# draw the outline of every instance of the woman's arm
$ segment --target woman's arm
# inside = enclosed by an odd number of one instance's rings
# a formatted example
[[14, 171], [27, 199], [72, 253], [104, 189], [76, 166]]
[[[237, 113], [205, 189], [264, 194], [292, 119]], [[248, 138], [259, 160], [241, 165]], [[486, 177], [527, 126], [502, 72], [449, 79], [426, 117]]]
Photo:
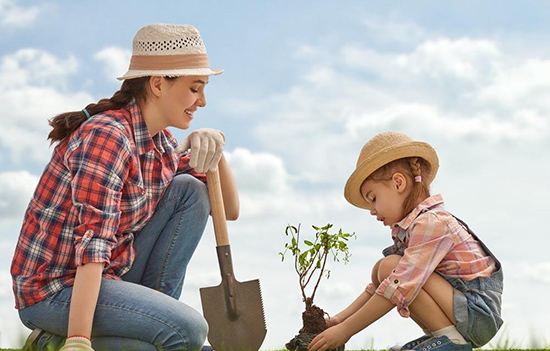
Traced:
[[69, 314], [68, 336], [79, 335], [91, 338], [92, 324], [98, 298], [104, 263], [88, 263], [77, 268], [75, 280], [72, 295]]
[[223, 154], [218, 165], [220, 178], [220, 182], [222, 191], [222, 195], [224, 203], [224, 207], [226, 215], [226, 220], [236, 220], [239, 215], [239, 198], [236, 183], [231, 170], [228, 164], [224, 155]]

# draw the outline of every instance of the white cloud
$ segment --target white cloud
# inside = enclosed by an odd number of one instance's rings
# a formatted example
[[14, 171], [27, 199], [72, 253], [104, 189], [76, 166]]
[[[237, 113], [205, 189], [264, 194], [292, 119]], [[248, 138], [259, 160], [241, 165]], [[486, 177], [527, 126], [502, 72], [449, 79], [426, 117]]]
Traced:
[[364, 25], [366, 28], [366, 35], [368, 39], [384, 43], [395, 43], [408, 45], [417, 43], [424, 39], [427, 35], [426, 31], [415, 23], [408, 21], [405, 19], [389, 19], [383, 20], [376, 18], [370, 18], [363, 21]]
[[0, 25], [6, 27], [15, 27], [19, 28], [23, 27], [27, 27], [33, 24], [37, 19], [40, 13], [44, 11], [45, 5], [37, 6], [24, 7], [17, 5], [16, 1], [12, 0], [0, 0]]
[[519, 274], [524, 277], [532, 280], [537, 283], [550, 284], [550, 261], [544, 261], [546, 262], [528, 263], [523, 263], [519, 264]]
[[113, 80], [120, 76], [124, 74], [128, 68], [131, 56], [131, 51], [124, 49], [116, 47], [106, 47], [93, 56], [95, 60], [103, 62], [105, 64], [105, 68], [104, 72], [107, 79]]
[[78, 71], [78, 63], [75, 57], [70, 56], [64, 59], [55, 56], [46, 51], [35, 49], [22, 49], [14, 53], [3, 56], [0, 62], [0, 121], [4, 127], [0, 130], [0, 148], [6, 150], [4, 157], [17, 164], [30, 160], [45, 163], [51, 154], [51, 150], [46, 139], [50, 129], [48, 120], [57, 114], [66, 111], [79, 110], [93, 100], [89, 93], [83, 92], [65, 93], [65, 88], [68, 84], [69, 77]]
[[239, 189], [247, 193], [286, 193], [290, 186], [289, 182], [291, 178], [284, 166], [281, 158], [269, 153], [255, 153], [243, 148], [237, 148], [230, 152], [226, 152], [226, 157], [239, 184]]
[[26, 171], [19, 171], [15, 172], [6, 172], [0, 173], [0, 219], [12, 218], [16, 217], [22, 219], [25, 210], [37, 184], [39, 179], [35, 176]]

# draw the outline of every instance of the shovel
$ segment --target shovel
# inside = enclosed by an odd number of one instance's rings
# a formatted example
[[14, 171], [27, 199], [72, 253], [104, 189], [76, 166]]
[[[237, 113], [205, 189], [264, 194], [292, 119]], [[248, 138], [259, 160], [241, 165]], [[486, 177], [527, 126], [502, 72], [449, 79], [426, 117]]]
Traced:
[[266, 335], [266, 326], [259, 280], [240, 282], [235, 279], [228, 236], [226, 219], [218, 171], [207, 171], [208, 189], [217, 247], [217, 253], [221, 274], [221, 284], [214, 287], [201, 288], [200, 291], [203, 313], [209, 325], [208, 339], [211, 346], [217, 351], [258, 351]]

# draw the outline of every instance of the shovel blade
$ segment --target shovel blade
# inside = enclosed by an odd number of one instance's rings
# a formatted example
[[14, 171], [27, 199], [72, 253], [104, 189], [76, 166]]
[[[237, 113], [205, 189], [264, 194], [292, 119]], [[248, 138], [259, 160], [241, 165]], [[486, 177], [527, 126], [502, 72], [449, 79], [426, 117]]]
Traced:
[[204, 316], [209, 326], [208, 339], [211, 346], [217, 351], [258, 351], [266, 336], [266, 326], [259, 280], [240, 282], [234, 280], [232, 284], [232, 294], [234, 299], [231, 303], [228, 297], [228, 292], [223, 283], [215, 287], [200, 288], [200, 293]]

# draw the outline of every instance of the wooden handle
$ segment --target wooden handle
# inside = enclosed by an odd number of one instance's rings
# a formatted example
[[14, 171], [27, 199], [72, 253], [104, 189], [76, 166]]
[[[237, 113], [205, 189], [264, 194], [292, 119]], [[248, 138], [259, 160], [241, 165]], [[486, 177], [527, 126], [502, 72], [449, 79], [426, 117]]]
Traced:
[[225, 211], [224, 206], [218, 170], [213, 171], [209, 171], [206, 173], [207, 179], [207, 185], [211, 208], [211, 214], [213, 222], [217, 246], [222, 246], [229, 245], [228, 234]]

